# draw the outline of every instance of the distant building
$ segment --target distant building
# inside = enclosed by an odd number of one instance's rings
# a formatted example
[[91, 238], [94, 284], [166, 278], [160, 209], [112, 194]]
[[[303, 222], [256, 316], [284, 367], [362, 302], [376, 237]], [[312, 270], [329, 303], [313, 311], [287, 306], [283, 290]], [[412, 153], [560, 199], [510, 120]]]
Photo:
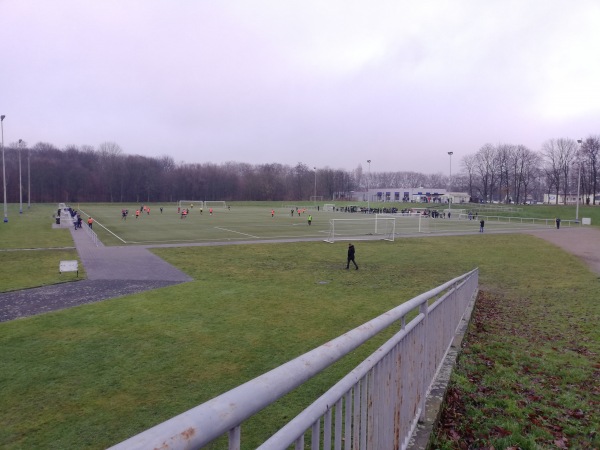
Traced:
[[401, 202], [430, 203], [447, 204], [449, 200], [453, 203], [467, 203], [469, 200], [469, 194], [462, 192], [449, 192], [445, 189], [439, 188], [432, 188], [421, 187], [417, 188], [378, 188], [361, 191], [354, 191], [352, 200], [358, 201], [381, 202]]
[[[544, 204], [558, 204], [560, 205], [565, 204], [565, 197], [566, 199], [566, 204], [573, 204], [573, 205], [577, 203], [577, 194], [567, 194], [566, 196], [562, 194], [544, 194], [544, 198], [543, 200]], [[580, 200], [580, 204], [592, 204], [593, 200], [592, 196], [585, 196], [580, 194], [579, 198]], [[600, 194], [595, 194], [596, 202], [600, 201]], [[558, 197], [558, 202], [556, 201]]]

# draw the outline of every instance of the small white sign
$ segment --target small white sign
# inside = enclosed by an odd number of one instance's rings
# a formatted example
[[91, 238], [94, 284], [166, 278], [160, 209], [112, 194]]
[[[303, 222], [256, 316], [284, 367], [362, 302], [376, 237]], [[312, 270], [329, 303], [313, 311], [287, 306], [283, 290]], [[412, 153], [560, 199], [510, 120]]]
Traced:
[[59, 273], [66, 272], [72, 272], [74, 271], [78, 273], [78, 261], [76, 260], [67, 260], [63, 261], [60, 261], [59, 269]]
[[582, 225], [591, 225], [591, 218], [582, 218]]

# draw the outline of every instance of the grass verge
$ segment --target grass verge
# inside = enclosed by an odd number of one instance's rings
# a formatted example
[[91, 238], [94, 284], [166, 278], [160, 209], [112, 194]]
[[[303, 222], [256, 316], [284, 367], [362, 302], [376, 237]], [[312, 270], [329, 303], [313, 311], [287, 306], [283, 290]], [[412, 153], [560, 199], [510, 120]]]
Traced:
[[[455, 374], [455, 386], [468, 392], [486, 392], [487, 407], [478, 403], [469, 410], [465, 420], [480, 443], [501, 446], [507, 442], [545, 443], [552, 439], [544, 430], [524, 426], [524, 418], [537, 411], [553, 411], [553, 401], [587, 420], [569, 430], [570, 443], [583, 443], [599, 425], [593, 379], [598, 370], [598, 279], [574, 258], [540, 240], [520, 235], [477, 235], [471, 236], [403, 239], [393, 243], [367, 242], [356, 245], [360, 271], [345, 271], [345, 244], [303, 243], [161, 249], [153, 251], [193, 276], [194, 282], [0, 324], [0, 424], [1, 448], [104, 448], [186, 410], [267, 371], [461, 273], [479, 266], [482, 291], [501, 307], [494, 323], [489, 317], [482, 321], [490, 337], [482, 342], [471, 338], [459, 371], [472, 359], [488, 378]], [[244, 448], [252, 448], [367, 355], [379, 342], [373, 341], [243, 426]], [[535, 383], [521, 378], [526, 366], [533, 373], [547, 366], [553, 377], [561, 376], [560, 393], [534, 391], [532, 400], [523, 393]], [[518, 401], [535, 402], [527, 415], [522, 415]], [[454, 440], [441, 438], [439, 446], [454, 445]], [[588, 380], [583, 388], [573, 388], [580, 380]], [[456, 433], [468, 432], [457, 425]], [[572, 370], [575, 378], [568, 382]]]

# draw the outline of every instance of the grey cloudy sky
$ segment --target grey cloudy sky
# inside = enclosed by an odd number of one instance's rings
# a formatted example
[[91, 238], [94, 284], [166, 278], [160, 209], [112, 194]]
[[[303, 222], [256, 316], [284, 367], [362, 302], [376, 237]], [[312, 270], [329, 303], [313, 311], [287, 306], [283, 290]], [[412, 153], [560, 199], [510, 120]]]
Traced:
[[23, 138], [30, 146], [42, 140], [62, 148], [70, 144], [95, 146], [108, 141], [118, 143], [125, 153], [152, 156], [170, 155], [178, 162], [304, 163], [309, 166], [353, 169], [371, 159], [371, 171], [449, 172], [448, 150], [454, 152], [452, 168], [457, 171], [462, 157], [476, 152], [484, 143], [512, 143], [538, 150], [546, 139], [562, 137], [577, 138], [600, 133], [600, 3], [596, 0], [245, 0], [0, 0], [0, 114], [5, 114], [4, 131], [5, 145]]

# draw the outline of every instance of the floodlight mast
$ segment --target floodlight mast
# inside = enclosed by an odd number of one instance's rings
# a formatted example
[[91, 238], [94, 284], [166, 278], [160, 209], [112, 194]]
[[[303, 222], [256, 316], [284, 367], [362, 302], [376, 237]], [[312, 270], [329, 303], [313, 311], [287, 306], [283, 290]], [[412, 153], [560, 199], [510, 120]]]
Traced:
[[1, 139], [2, 157], [3, 179], [3, 183], [4, 205], [4, 223], [8, 222], [7, 206], [6, 187], [5, 161], [4, 147], [3, 130], [3, 121], [6, 116], [1, 114], [0, 119], [0, 127]]
[[451, 178], [452, 174], [451, 169], [451, 161], [453, 153], [454, 152], [450, 151], [446, 153], [448, 153], [450, 161], [449, 174], [449, 180], [448, 199], [448, 205], [449, 209], [451, 209], [451, 205], [452, 203], [450, 194], [451, 182]]
[[317, 202], [317, 170], [316, 166], [313, 167], [314, 171], [314, 200], [316, 204]]
[[371, 175], [371, 161], [370, 159], [366, 161], [369, 165], [369, 175], [367, 181], [367, 193], [368, 209], [367, 213], [370, 214], [370, 200], [369, 183]]
[[581, 177], [581, 159], [582, 139], [578, 139], [577, 141], [579, 145], [578, 166], [578, 181], [577, 188], [576, 209], [576, 218], [575, 220], [577, 224], [579, 220], [579, 209]]
[[22, 182], [21, 161], [21, 149], [23, 141], [22, 139], [19, 139], [18, 144], [18, 152], [19, 172], [19, 187], [20, 205], [19, 214], [23, 214], [22, 199]]

